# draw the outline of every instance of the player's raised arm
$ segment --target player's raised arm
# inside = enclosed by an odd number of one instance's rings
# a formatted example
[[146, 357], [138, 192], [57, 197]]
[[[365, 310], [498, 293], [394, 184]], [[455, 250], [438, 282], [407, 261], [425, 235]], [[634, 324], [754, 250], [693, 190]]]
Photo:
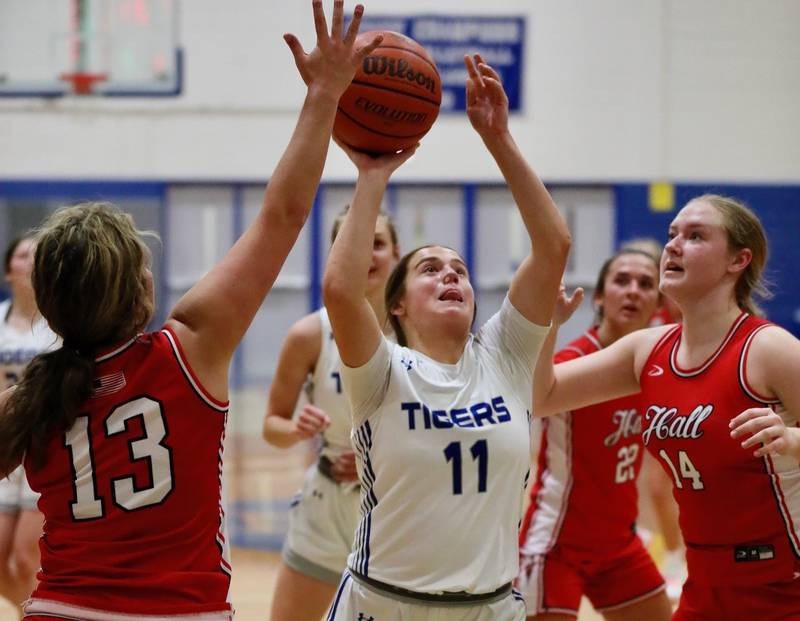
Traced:
[[354, 198], [331, 249], [323, 281], [323, 296], [342, 361], [348, 367], [360, 367], [368, 361], [376, 350], [382, 336], [382, 331], [374, 312], [366, 297], [375, 226], [383, 196], [391, 174], [414, 153], [416, 147], [398, 153], [374, 157], [355, 151], [344, 145], [340, 145], [356, 165], [359, 171]]
[[294, 133], [267, 187], [262, 208], [252, 224], [218, 265], [180, 299], [167, 322], [178, 334], [188, 358], [201, 379], [214, 382], [208, 388], [219, 395], [225, 391], [227, 367], [232, 354], [278, 274], [301, 229], [310, 210], [323, 168], [339, 98], [351, 81], [359, 62], [379, 43], [379, 37], [364, 48], [357, 48], [355, 42], [363, 7], [358, 5], [347, 33], [343, 33], [343, 1], [337, 0], [334, 4], [332, 27], [329, 34], [321, 0], [314, 0], [313, 7], [317, 41], [313, 50], [307, 55], [294, 35], [284, 35], [300, 73], [308, 89]]
[[531, 240], [532, 252], [522, 263], [513, 277], [509, 292], [509, 300], [528, 320], [544, 326], [550, 322], [571, 242], [571, 237], [566, 224], [541, 180], [526, 161], [510, 133], [508, 125], [508, 100], [499, 76], [478, 54], [473, 57], [465, 56], [465, 62], [469, 75], [467, 82], [467, 113], [471, 122], [499, 167], [511, 191]]

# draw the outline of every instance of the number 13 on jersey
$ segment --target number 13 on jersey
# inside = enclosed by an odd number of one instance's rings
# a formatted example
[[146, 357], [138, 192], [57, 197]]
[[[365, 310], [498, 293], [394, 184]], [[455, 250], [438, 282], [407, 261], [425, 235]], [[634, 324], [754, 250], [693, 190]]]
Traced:
[[[128, 442], [129, 454], [134, 461], [146, 459], [149, 465], [151, 485], [137, 490], [133, 476], [113, 476], [110, 490], [113, 503], [125, 511], [134, 511], [161, 503], [173, 489], [171, 450], [164, 444], [167, 434], [161, 403], [148, 397], [140, 397], [114, 408], [105, 419], [104, 430], [106, 439], [126, 431], [129, 420], [141, 418], [144, 435]], [[102, 494], [103, 490], [99, 490], [95, 470], [92, 440], [89, 435], [89, 416], [78, 416], [73, 425], [65, 435], [64, 443], [70, 454], [73, 473], [74, 501], [71, 505], [71, 512], [74, 520], [88, 520], [100, 518], [106, 513]]]

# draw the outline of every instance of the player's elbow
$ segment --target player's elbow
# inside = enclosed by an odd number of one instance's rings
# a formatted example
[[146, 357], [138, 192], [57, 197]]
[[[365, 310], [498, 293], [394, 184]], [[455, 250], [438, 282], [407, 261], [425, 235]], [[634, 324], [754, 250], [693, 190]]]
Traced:
[[532, 413], [535, 418], [542, 418], [550, 416], [556, 413], [550, 402], [548, 391], [542, 388], [538, 388], [534, 387], [532, 403]]
[[262, 426], [262, 437], [265, 442], [271, 445], [275, 445], [274, 436], [271, 426], [270, 416], [269, 411], [265, 417]]
[[358, 297], [358, 292], [354, 290], [353, 284], [353, 280], [339, 270], [332, 269], [328, 269], [325, 273], [322, 284], [322, 296], [325, 307], [329, 309], [335, 309], [346, 305]]
[[559, 228], [552, 234], [543, 239], [538, 239], [532, 243], [530, 258], [535, 259], [540, 267], [558, 274], [560, 278], [563, 273], [567, 263], [572, 244], [572, 237], [568, 229], [565, 226], [563, 229]]
[[548, 240], [548, 250], [551, 255], [552, 259], [566, 265], [567, 259], [572, 246], [572, 236], [568, 228], [564, 226], [554, 235]]
[[298, 195], [287, 196], [285, 192], [278, 191], [270, 184], [267, 188], [262, 209], [260, 213], [271, 226], [277, 226], [288, 231], [301, 231], [308, 217], [313, 203]]
[[294, 441], [286, 432], [282, 433], [279, 424], [279, 416], [267, 412], [262, 427], [262, 437], [266, 443], [277, 448], [288, 448], [294, 445]]

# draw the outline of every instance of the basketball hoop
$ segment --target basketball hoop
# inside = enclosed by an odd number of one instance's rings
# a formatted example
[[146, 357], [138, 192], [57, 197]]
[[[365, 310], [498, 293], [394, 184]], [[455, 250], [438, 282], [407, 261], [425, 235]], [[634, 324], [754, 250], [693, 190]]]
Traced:
[[72, 87], [72, 92], [76, 95], [91, 95], [93, 92], [94, 83], [105, 81], [108, 79], [108, 74], [85, 73], [77, 72], [75, 73], [66, 73], [61, 75], [60, 79], [71, 83]]

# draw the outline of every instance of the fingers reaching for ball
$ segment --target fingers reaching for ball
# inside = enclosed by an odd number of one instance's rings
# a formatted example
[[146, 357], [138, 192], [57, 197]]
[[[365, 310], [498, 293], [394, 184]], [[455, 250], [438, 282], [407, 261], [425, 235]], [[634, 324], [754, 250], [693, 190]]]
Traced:
[[334, 135], [334, 140], [347, 155], [359, 171], [359, 175], [375, 173], [381, 174], [387, 180], [395, 170], [412, 158], [420, 144], [418, 143], [407, 148], [394, 152], [382, 154], [375, 154], [359, 151], [348, 145]]
[[467, 114], [473, 126], [480, 135], [485, 138], [491, 135], [498, 135], [508, 131], [508, 98], [503, 87], [499, 73], [484, 61], [478, 53], [473, 56], [465, 55], [464, 60], [468, 75], [466, 87]]
[[358, 30], [364, 9], [362, 5], [356, 5], [348, 31], [343, 38], [344, 8], [343, 0], [334, 0], [331, 28], [329, 32], [321, 0], [314, 0], [312, 4], [315, 30], [317, 38], [316, 45], [310, 53], [306, 53], [296, 36], [287, 33], [283, 37], [291, 51], [301, 77], [310, 90], [338, 99], [351, 82], [361, 61], [380, 44], [383, 36], [379, 35], [356, 46]]

